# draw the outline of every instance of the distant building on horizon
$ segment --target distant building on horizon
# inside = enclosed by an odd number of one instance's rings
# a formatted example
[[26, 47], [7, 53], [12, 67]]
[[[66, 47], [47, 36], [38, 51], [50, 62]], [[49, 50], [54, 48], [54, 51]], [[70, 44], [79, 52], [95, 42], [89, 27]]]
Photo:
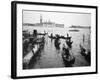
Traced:
[[40, 16], [40, 23], [34, 23], [36, 24], [28, 23], [23, 23], [23, 26], [30, 26], [43, 27], [55, 27], [64, 28], [64, 24], [60, 24], [53, 22], [49, 21], [51, 20], [45, 21], [43, 23], [43, 19], [41, 14]]
[[76, 28], [87, 29], [91, 29], [91, 26], [83, 26], [73, 25], [68, 28]]

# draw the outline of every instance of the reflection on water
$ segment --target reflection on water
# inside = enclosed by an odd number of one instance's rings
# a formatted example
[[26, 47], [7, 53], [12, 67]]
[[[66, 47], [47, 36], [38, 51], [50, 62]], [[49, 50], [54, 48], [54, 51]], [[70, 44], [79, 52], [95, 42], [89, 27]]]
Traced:
[[[74, 67], [84, 66], [88, 66], [90, 65], [88, 61], [80, 54], [80, 44], [85, 47], [85, 48], [87, 51], [90, 50], [90, 30], [88, 29], [80, 29], [80, 31], [78, 32], [69, 32], [67, 28], [67, 30], [61, 29], [56, 29], [52, 28], [54, 29], [48, 29], [46, 30], [45, 28], [46, 33], [47, 32], [49, 33], [44, 36], [45, 39], [44, 48], [38, 51], [35, 56], [32, 56], [31, 61], [30, 59], [29, 64], [24, 65], [24, 69], [28, 69], [41, 68], [53, 68], [64, 67], [66, 66], [63, 60], [62, 55], [62, 48], [64, 43], [67, 47], [65, 39], [60, 39], [60, 49], [56, 49], [55, 44], [54, 46], [55, 39], [53, 39], [49, 38], [50, 33], [53, 33], [53, 35], [57, 34], [65, 36], [67, 36], [67, 33], [69, 33], [69, 34], [72, 38], [71, 40], [73, 41], [71, 50], [72, 54], [75, 58], [75, 61], [73, 65], [71, 66]], [[28, 30], [31, 34], [34, 29], [24, 28], [27, 30]], [[40, 30], [40, 32], [44, 32], [44, 28], [43, 30], [39, 29], [37, 29], [38, 33]], [[84, 39], [83, 41], [83, 37], [84, 35]]]

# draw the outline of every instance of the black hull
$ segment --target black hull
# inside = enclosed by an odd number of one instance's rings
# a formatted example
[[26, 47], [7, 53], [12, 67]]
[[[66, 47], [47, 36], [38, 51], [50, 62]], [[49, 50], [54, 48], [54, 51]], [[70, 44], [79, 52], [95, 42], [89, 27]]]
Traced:
[[[70, 58], [67, 58], [65, 54], [62, 54], [63, 61], [66, 67], [72, 67], [73, 64], [74, 64], [75, 61], [75, 57], [74, 56], [69, 55]], [[71, 59], [70, 59], [71, 58]]]
[[90, 66], [91, 64], [91, 52], [89, 50], [89, 53], [88, 51], [86, 55], [86, 51], [84, 47], [83, 49], [82, 45], [80, 49], [81, 49], [81, 52], [80, 52], [83, 57], [84, 55], [85, 60], [89, 63]]
[[56, 39], [56, 37], [53, 37], [49, 36], [49, 38], [54, 39]]

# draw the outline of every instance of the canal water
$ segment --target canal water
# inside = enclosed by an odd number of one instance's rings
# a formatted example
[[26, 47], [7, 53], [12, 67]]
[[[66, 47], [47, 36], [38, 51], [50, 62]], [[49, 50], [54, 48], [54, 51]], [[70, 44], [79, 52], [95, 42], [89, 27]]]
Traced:
[[[58, 29], [59, 30], [52, 28], [54, 29], [50, 29], [46, 30], [45, 28], [46, 33], [47, 31], [48, 33], [49, 34], [45, 35], [45, 44], [44, 49], [41, 51], [34, 62], [34, 59], [31, 61], [29, 66], [27, 67], [31, 69], [46, 68], [54, 68], [65, 67], [65, 65], [62, 58], [62, 47], [64, 43], [65, 45], [65, 41], [64, 39], [60, 39], [61, 44], [60, 45], [60, 50], [57, 50], [55, 47], [54, 43], [54, 39], [50, 39], [48, 36], [50, 35], [50, 33], [56, 34], [59, 33], [61, 35], [67, 36], [67, 32], [72, 38], [72, 42], [73, 41], [71, 52], [72, 50], [72, 54], [75, 58], [75, 63], [71, 66], [74, 67], [85, 66], [89, 66], [89, 63], [85, 60], [84, 55], [83, 57], [80, 53], [80, 44], [84, 46], [86, 49], [86, 50], [90, 50], [91, 49], [90, 46], [90, 30], [88, 29], [80, 29], [80, 31], [78, 32], [68, 32], [68, 28], [67, 31], [63, 29], [64, 30]], [[33, 30], [36, 29], [37, 29], [37, 31], [43, 32], [44, 30], [43, 28], [43, 30], [35, 28], [26, 28], [28, 29], [24, 28], [27, 30], [28, 30], [31, 34]], [[84, 42], [83, 39], [83, 34], [84, 36]]]
[[34, 67], [35, 68], [51, 68], [64, 67], [63, 61], [62, 58], [61, 53], [58, 49], [57, 51], [54, 45], [54, 40], [51, 40], [46, 34], [45, 41], [46, 39], [44, 49], [41, 53], [40, 59], [39, 59]]

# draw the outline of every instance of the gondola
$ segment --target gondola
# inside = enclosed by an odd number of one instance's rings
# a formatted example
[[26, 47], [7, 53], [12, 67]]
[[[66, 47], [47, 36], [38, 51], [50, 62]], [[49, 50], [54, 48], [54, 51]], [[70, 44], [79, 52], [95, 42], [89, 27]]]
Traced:
[[66, 39], [68, 37], [62, 36], [59, 37], [62, 39]]
[[73, 41], [67, 41], [66, 39], [66, 45], [67, 43], [68, 47], [72, 48], [72, 45]]
[[60, 49], [60, 43], [57, 43], [55, 40], [55, 45], [56, 49]]
[[45, 36], [47, 33], [39, 33], [36, 35], [41, 35]]
[[75, 57], [74, 56], [70, 54], [68, 47], [65, 51], [63, 48], [62, 57], [63, 61], [66, 67], [70, 67], [74, 64], [75, 60]]
[[81, 44], [80, 47], [81, 52], [80, 52], [82, 56], [86, 56], [87, 54], [86, 50]]
[[55, 36], [49, 36], [49, 38], [53, 39], [57, 39], [56, 38]]
[[57, 50], [58, 49], [59, 51], [60, 47], [60, 43], [61, 44], [59, 40], [59, 38], [56, 38], [54, 43]]
[[91, 52], [89, 51], [87, 55], [86, 54], [85, 58], [87, 61], [87, 63], [88, 61], [90, 65], [91, 63]]
[[86, 49], [82, 46], [80, 44], [80, 49], [81, 51], [80, 52], [83, 57], [84, 55], [85, 60], [90, 63], [88, 64], [91, 64], [91, 52], [90, 51], [86, 51]]

